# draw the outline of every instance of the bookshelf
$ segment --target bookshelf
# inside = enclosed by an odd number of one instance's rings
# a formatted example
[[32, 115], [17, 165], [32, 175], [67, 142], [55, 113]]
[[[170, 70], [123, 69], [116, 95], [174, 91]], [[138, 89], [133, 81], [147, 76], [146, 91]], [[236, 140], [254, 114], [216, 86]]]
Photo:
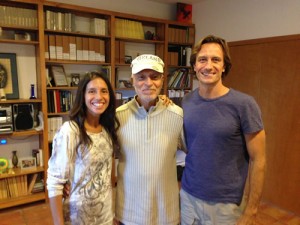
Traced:
[[[129, 81], [131, 76], [130, 63], [138, 54], [156, 54], [165, 61], [165, 77], [170, 79], [175, 69], [189, 69], [189, 65], [170, 61], [169, 49], [174, 46], [180, 49], [190, 48], [194, 45], [195, 26], [191, 24], [104, 10], [75, 5], [39, 0], [12, 0], [0, 2], [0, 25], [2, 32], [0, 39], [0, 47], [7, 46], [7, 52], [17, 49], [31, 48], [32, 54], [22, 52], [25, 58], [34, 58], [33, 80], [36, 85], [37, 99], [29, 99], [29, 97], [20, 95], [18, 99], [8, 99], [0, 104], [34, 104], [35, 108], [43, 113], [44, 129], [39, 131], [34, 129], [22, 131], [14, 131], [9, 134], [0, 134], [0, 138], [9, 138], [13, 142], [8, 142], [7, 149], [20, 141], [21, 145], [25, 142], [31, 143], [32, 137], [38, 145], [33, 148], [43, 149], [43, 166], [27, 172], [15, 170], [9, 175], [0, 174], [0, 182], [13, 178], [17, 180], [26, 177], [29, 182], [34, 174], [42, 176], [45, 182], [47, 174], [47, 162], [51, 154], [51, 144], [53, 136], [56, 130], [63, 121], [68, 119], [68, 112], [72, 105], [72, 99], [76, 93], [77, 87], [71, 85], [71, 78], [72, 74], [82, 75], [89, 71], [105, 69], [118, 96], [122, 98], [134, 95], [134, 89], [129, 86], [119, 86], [120, 80]], [[20, 194], [16, 196], [0, 200], [0, 209], [41, 200], [47, 201], [47, 190], [37, 193]], [[49, 83], [47, 77], [52, 77], [51, 70], [53, 66], [63, 67], [67, 82], [58, 86], [54, 79]], [[19, 87], [24, 88], [32, 78], [28, 79], [24, 71], [29, 70], [31, 66], [19, 74]], [[70, 96], [68, 106], [62, 110], [62, 105], [58, 106], [59, 99], [66, 93]], [[20, 13], [13, 15], [3, 11], [12, 6], [14, 10], [18, 9]], [[192, 86], [192, 79], [188, 85], [177, 88], [179, 90], [190, 90]], [[168, 95], [169, 88], [165, 80], [162, 93]], [[5, 150], [9, 159], [11, 150]], [[172, 39], [180, 35], [181, 39]], [[56, 104], [50, 102], [56, 98]], [[117, 101], [122, 105], [122, 99]], [[17, 152], [24, 152], [19, 148]], [[56, 128], [51, 127], [56, 123]], [[29, 157], [31, 153], [26, 153]]]
[[[2, 106], [8, 106], [13, 108], [14, 105], [29, 104], [33, 106], [36, 112], [40, 111], [44, 112], [45, 106], [43, 103], [43, 93], [41, 85], [44, 82], [42, 77], [43, 69], [38, 65], [44, 61], [40, 56], [40, 52], [43, 51], [41, 43], [40, 30], [42, 26], [41, 4], [37, 1], [25, 0], [21, 1], [0, 1], [0, 25], [1, 29], [0, 42], [1, 54], [12, 53], [16, 54], [16, 60], [18, 66], [35, 61], [34, 66], [28, 68], [28, 71], [21, 70], [17, 70], [18, 82], [19, 96], [11, 98], [0, 102]], [[19, 167], [15, 169], [10, 169], [0, 174], [0, 209], [46, 199], [46, 193], [44, 189], [44, 180], [46, 169], [45, 163], [41, 166], [37, 166], [29, 170], [20, 170], [20, 160], [25, 155], [30, 158], [32, 149], [39, 149], [46, 150], [45, 146], [44, 131], [33, 129], [16, 131], [14, 128], [14, 131], [9, 133], [0, 133], [0, 138], [7, 140], [7, 144], [1, 147], [1, 157], [11, 158], [11, 150], [17, 150], [19, 155]], [[40, 192], [32, 193], [32, 189], [36, 182], [30, 178], [33, 176], [38, 176], [41, 187]], [[31, 81], [37, 88], [36, 99], [29, 99], [29, 88]], [[48, 154], [44, 154], [43, 162], [48, 158]], [[28, 91], [21, 92], [22, 88], [26, 89], [28, 85]], [[31, 61], [26, 59], [26, 57], [34, 59]], [[28, 186], [32, 182], [32, 187]], [[25, 51], [25, 57], [22, 56]], [[35, 123], [34, 127], [38, 126]]]
[[195, 39], [195, 28], [193, 24], [177, 23], [168, 23], [167, 28], [167, 34], [166, 39], [168, 40], [167, 49], [167, 59], [168, 69], [167, 82], [165, 82], [166, 88], [168, 91], [168, 95], [176, 104], [181, 105], [181, 100], [184, 95], [192, 90], [193, 82], [193, 71], [190, 65], [189, 59], [194, 45]]

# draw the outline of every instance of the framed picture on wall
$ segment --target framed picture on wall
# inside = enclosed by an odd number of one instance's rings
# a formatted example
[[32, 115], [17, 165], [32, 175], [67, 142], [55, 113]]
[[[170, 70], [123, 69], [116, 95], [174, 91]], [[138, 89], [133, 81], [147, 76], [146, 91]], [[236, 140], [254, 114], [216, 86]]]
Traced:
[[0, 87], [3, 91], [5, 94], [6, 99], [18, 99], [19, 97], [18, 76], [17, 71], [16, 54], [14, 53], [0, 53]]

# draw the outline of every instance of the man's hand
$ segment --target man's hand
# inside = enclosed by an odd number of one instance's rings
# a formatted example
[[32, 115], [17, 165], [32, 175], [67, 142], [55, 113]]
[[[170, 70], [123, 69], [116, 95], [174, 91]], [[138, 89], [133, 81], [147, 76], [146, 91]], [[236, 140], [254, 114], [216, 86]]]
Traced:
[[167, 106], [170, 104], [173, 105], [174, 104], [172, 100], [165, 95], [159, 95], [159, 98], [163, 100], [163, 104]]
[[70, 185], [71, 184], [67, 183], [64, 185], [63, 192], [63, 198], [65, 199], [69, 197], [70, 193]]

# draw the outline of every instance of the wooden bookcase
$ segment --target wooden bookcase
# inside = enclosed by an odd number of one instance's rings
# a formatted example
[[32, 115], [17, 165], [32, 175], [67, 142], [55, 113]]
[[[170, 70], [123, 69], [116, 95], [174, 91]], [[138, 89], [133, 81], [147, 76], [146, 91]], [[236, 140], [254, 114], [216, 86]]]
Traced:
[[[43, 59], [39, 54], [44, 51], [43, 43], [41, 41], [41, 33], [43, 25], [42, 5], [39, 2], [31, 0], [24, 0], [22, 1], [1, 1], [0, 4], [0, 26], [2, 30], [2, 35], [0, 39], [0, 44], [10, 47], [14, 49], [18, 48], [21, 49], [26, 47], [33, 48], [34, 56], [36, 59], [36, 67], [33, 69], [36, 75], [36, 92], [37, 99], [27, 99], [20, 97], [17, 99], [8, 99], [5, 101], [1, 101], [0, 104], [11, 106], [15, 104], [33, 104], [35, 109], [39, 111], [45, 112], [46, 106], [44, 103], [45, 96], [42, 85], [45, 81], [43, 74], [44, 74], [44, 68], [38, 65], [43, 64]], [[48, 139], [44, 139], [46, 132], [42, 131], [37, 131], [33, 129], [30, 130], [20, 131], [14, 131], [8, 134], [0, 134], [0, 138], [8, 138], [21, 143], [23, 139], [33, 136], [39, 144], [38, 148], [43, 150], [43, 157], [44, 165], [36, 168], [26, 170], [16, 169], [9, 169], [8, 172], [0, 174], [1, 192], [0, 209], [46, 199], [46, 192], [42, 191], [37, 193], [31, 193], [31, 187], [27, 186], [32, 181], [31, 177], [39, 175], [41, 178], [45, 179], [46, 168], [48, 158], [46, 141]], [[20, 87], [27, 74], [20, 70], [18, 76], [24, 78], [18, 82]], [[20, 153], [23, 149], [18, 150]]]
[[[36, 136], [39, 141], [39, 148], [43, 150], [44, 166], [26, 172], [17, 170], [7, 174], [0, 174], [0, 181], [16, 177], [27, 177], [29, 181], [33, 174], [42, 174], [45, 182], [47, 177], [47, 163], [51, 153], [51, 138], [48, 131], [49, 126], [48, 121], [53, 117], [63, 117], [63, 121], [67, 119], [68, 110], [63, 111], [56, 108], [51, 111], [49, 95], [62, 97], [58, 93], [70, 93], [75, 95], [77, 87], [70, 87], [70, 74], [75, 73], [83, 74], [88, 71], [105, 69], [109, 74], [111, 82], [117, 92], [131, 92], [135, 90], [130, 87], [119, 87], [119, 79], [130, 79], [130, 61], [139, 54], [155, 54], [161, 57], [165, 63], [165, 78], [169, 80], [174, 69], [189, 69], [189, 65], [169, 64], [169, 53], [170, 46], [176, 46], [181, 49], [190, 48], [194, 45], [195, 28], [194, 24], [186, 24], [179, 22], [122, 13], [68, 4], [59, 3], [41, 0], [13, 0], [9, 1], [1, 1], [0, 6], [7, 6], [22, 9], [35, 9], [36, 21], [36, 26], [25, 26], [25, 24], [9, 23], [0, 16], [0, 27], [4, 30], [15, 32], [20, 31], [31, 34], [32, 40], [16, 40], [12, 38], [0, 38], [0, 43], [11, 45], [31, 45], [35, 47], [37, 99], [33, 100], [24, 99], [8, 100], [0, 104], [34, 103], [39, 110], [43, 112], [44, 126], [44, 131], [30, 130], [8, 134], [0, 134], [0, 137], [27, 136]], [[30, 194], [0, 200], [0, 209], [41, 200], [47, 200], [47, 191], [34, 194]], [[67, 80], [66, 86], [49, 85], [47, 76], [51, 76], [51, 70], [55, 66], [63, 66]], [[192, 81], [187, 86], [176, 88], [180, 90], [192, 90]], [[168, 83], [165, 79], [163, 90], [163, 94], [168, 94]], [[71, 55], [75, 43], [77, 53]], [[125, 78], [119, 77], [122, 72]], [[16, 16], [15, 20], [23, 20]], [[99, 26], [106, 28], [99, 30]], [[55, 41], [54, 46], [51, 41]], [[86, 46], [90, 46], [87, 50]]]

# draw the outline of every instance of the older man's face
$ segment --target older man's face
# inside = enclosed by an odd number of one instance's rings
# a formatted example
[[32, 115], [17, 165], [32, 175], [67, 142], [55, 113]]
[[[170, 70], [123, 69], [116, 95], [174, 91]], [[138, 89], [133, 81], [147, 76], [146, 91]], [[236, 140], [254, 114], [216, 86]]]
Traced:
[[150, 105], [155, 105], [156, 100], [161, 91], [163, 83], [163, 75], [160, 73], [153, 70], [147, 69], [145, 69], [136, 74], [133, 75], [133, 85], [138, 96], [138, 99], [139, 103], [146, 107]]

